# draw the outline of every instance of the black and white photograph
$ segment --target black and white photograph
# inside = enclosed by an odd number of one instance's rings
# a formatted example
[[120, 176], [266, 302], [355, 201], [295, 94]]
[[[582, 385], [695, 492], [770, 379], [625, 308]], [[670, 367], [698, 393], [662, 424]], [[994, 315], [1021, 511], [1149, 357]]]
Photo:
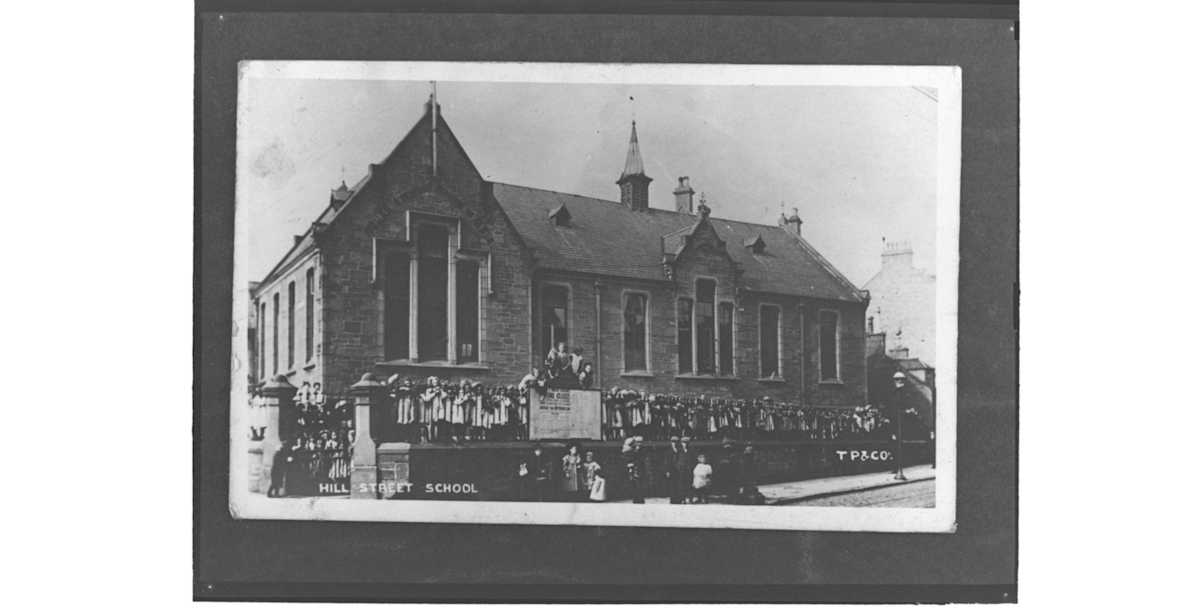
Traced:
[[605, 65], [246, 61], [239, 64], [234, 316], [247, 332], [233, 337], [230, 508], [236, 518], [622, 525], [772, 529], [953, 532], [955, 521], [955, 404], [960, 74], [955, 67]]

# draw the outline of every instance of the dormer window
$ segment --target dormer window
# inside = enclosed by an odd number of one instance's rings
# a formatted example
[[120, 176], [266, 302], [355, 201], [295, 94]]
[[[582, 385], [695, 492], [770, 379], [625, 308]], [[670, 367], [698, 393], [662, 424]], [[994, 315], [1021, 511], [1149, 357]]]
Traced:
[[548, 213], [548, 217], [557, 227], [570, 227], [571, 215], [564, 203]]
[[751, 249], [754, 254], [758, 255], [763, 254], [766, 247], [766, 244], [761, 235], [754, 238], [746, 238], [743, 243], [746, 248]]

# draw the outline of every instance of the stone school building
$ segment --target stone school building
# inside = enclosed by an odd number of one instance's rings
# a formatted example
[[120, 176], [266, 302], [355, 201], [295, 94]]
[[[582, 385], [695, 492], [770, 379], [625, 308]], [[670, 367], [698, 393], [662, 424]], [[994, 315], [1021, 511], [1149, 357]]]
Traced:
[[595, 366], [597, 386], [692, 396], [764, 398], [809, 406], [855, 407], [866, 404], [865, 319], [870, 296], [847, 280], [802, 237], [800, 219], [794, 214], [771, 226], [715, 218], [684, 177], [679, 178], [672, 209], [650, 207], [649, 187], [634, 123], [623, 171], [616, 173], [612, 201], [484, 180], [432, 100], [421, 118], [385, 159], [371, 166], [360, 182], [333, 190], [327, 207], [264, 279], [252, 286], [256, 324], [253, 383], [284, 375], [294, 385], [321, 383], [326, 394], [338, 394], [370, 371], [381, 379], [391, 376], [468, 380], [491, 384], [517, 384], [561, 340]]

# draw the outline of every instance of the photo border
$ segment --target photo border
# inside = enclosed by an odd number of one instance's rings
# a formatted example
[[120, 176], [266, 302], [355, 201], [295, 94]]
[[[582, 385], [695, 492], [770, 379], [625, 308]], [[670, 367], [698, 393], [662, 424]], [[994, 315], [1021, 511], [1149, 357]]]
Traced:
[[[618, 85], [759, 86], [924, 86], [938, 90], [936, 257], [937, 292], [936, 341], [939, 360], [936, 442], [943, 446], [936, 454], [935, 508], [755, 506], [713, 505], [699, 511], [689, 506], [424, 500], [390, 501], [347, 500], [343, 498], [269, 498], [249, 491], [247, 391], [241, 366], [231, 366], [230, 461], [230, 512], [237, 519], [268, 519], [493, 524], [531, 524], [561, 526], [600, 526], [952, 533], [956, 527], [958, 285], [960, 182], [962, 111], [962, 72], [957, 66], [807, 66], [696, 64], [601, 64], [532, 62], [377, 62], [249, 60], [239, 63], [238, 124], [248, 121], [247, 82], [251, 79], [291, 79], [603, 84]], [[235, 328], [248, 328], [249, 295], [242, 287], [249, 285], [248, 184], [237, 180], [233, 307]], [[245, 337], [235, 332], [231, 338], [235, 363], [250, 362]], [[237, 152], [239, 176], [249, 170], [249, 153], [239, 132]]]

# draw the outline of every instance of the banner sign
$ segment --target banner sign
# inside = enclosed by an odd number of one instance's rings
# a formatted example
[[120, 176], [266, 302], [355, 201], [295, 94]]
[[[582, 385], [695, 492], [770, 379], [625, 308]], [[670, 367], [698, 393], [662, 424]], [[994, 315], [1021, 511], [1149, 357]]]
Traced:
[[530, 391], [530, 440], [550, 439], [584, 439], [601, 440], [601, 392], [596, 390], [556, 389], [548, 388], [542, 392]]

